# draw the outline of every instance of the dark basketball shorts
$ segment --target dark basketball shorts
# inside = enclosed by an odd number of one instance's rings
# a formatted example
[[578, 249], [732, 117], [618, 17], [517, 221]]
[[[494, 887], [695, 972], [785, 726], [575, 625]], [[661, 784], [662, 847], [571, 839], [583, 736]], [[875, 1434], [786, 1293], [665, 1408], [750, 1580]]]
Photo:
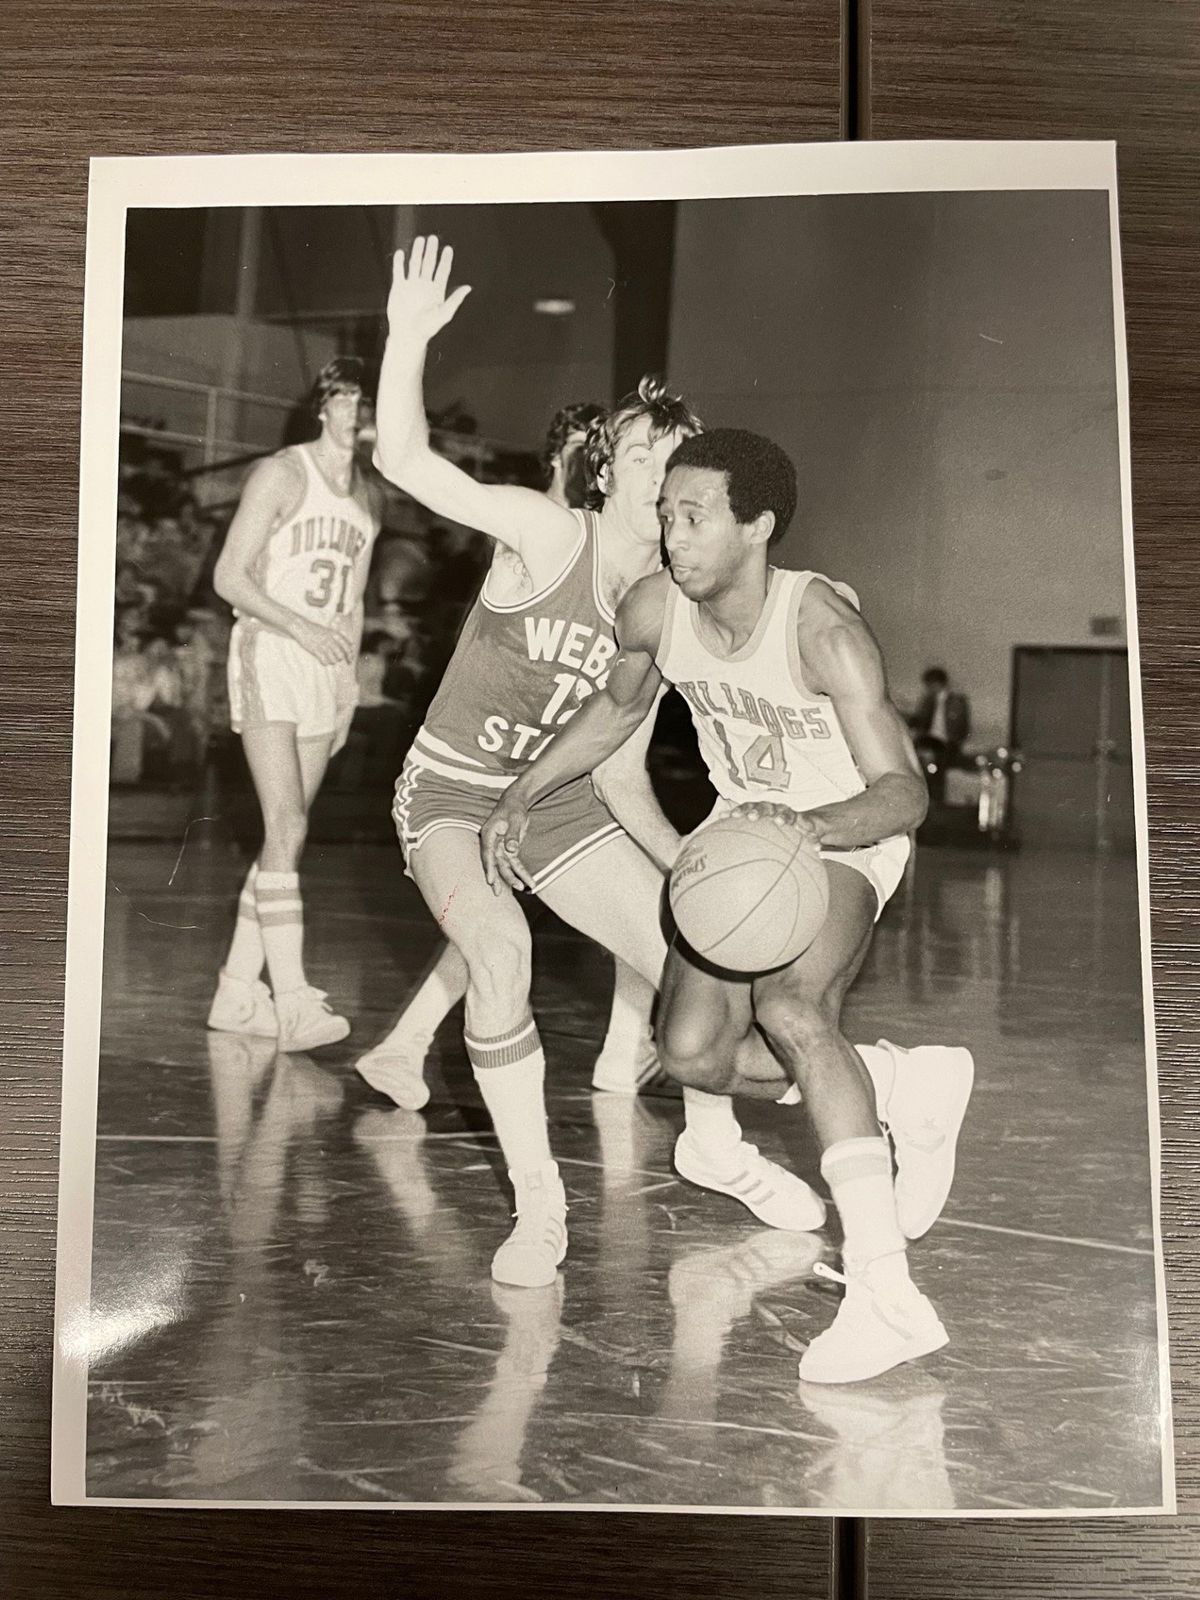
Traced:
[[[532, 877], [535, 890], [542, 890], [609, 841], [624, 836], [624, 831], [595, 794], [589, 777], [574, 780], [536, 804], [531, 811], [528, 831], [520, 854]], [[426, 766], [410, 755], [396, 784], [392, 815], [410, 872], [413, 854], [438, 830], [459, 828], [478, 835], [503, 791], [503, 787], [485, 787], [444, 775]]]

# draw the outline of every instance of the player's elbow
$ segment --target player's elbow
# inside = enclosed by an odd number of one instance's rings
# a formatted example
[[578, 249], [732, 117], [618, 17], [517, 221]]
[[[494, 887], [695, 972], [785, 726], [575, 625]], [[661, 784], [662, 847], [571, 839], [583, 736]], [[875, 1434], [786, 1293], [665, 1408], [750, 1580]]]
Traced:
[[227, 604], [232, 605], [236, 603], [238, 585], [236, 570], [232, 563], [223, 554], [216, 563], [213, 574], [213, 588], [218, 597]]
[[905, 820], [897, 832], [913, 833], [925, 820], [929, 807], [929, 789], [924, 777], [911, 772], [906, 772], [898, 775], [902, 793], [898, 803], [904, 808]]
[[419, 465], [417, 447], [413, 441], [400, 438], [385, 439], [382, 427], [373, 457], [375, 465], [384, 477], [398, 487], [410, 493], [415, 488]]

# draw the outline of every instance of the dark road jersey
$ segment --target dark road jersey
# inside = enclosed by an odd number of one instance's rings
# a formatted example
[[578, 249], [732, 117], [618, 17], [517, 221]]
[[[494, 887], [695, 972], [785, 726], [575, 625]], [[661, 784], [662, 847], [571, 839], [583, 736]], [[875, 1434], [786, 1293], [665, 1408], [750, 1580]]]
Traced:
[[442, 774], [487, 788], [502, 789], [538, 757], [588, 696], [604, 686], [617, 651], [611, 614], [600, 589], [598, 532], [593, 512], [575, 511], [580, 529], [579, 540], [561, 575], [537, 594], [508, 605], [489, 600], [487, 581], [469, 613], [444, 678], [410, 752], [413, 760]]

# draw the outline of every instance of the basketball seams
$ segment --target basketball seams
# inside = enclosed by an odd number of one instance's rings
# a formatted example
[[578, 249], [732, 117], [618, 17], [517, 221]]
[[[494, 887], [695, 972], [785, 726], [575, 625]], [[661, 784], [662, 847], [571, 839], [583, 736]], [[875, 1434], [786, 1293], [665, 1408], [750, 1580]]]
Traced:
[[[785, 878], [793, 875], [799, 858], [803, 855], [804, 869], [812, 886], [818, 890], [823, 906], [828, 908], [828, 883], [824, 872], [814, 864], [821, 859], [810, 854], [805, 837], [797, 835], [795, 844], [783, 859], [765, 848], [775, 841], [762, 831], [762, 824], [738, 826], [737, 819], [723, 819], [717, 824], [727, 841], [741, 839], [753, 844], [762, 853], [751, 859], [733, 862], [702, 874], [671, 897], [672, 908], [677, 912], [691, 890], [701, 884], [710, 885], [718, 878], [734, 871], [741, 872], [758, 865], [777, 865], [779, 870], [741, 917], [713, 941], [702, 946], [688, 938], [688, 943], [702, 955], [719, 962], [718, 952], [756, 915], [762, 912]], [[793, 919], [786, 938], [776, 948], [781, 951], [786, 949], [794, 935], [800, 918], [800, 897], [795, 885], [793, 891]], [[694, 842], [702, 845], [708, 829], [704, 828], [692, 837]], [[775, 963], [766, 962], [761, 970], [766, 970]]]

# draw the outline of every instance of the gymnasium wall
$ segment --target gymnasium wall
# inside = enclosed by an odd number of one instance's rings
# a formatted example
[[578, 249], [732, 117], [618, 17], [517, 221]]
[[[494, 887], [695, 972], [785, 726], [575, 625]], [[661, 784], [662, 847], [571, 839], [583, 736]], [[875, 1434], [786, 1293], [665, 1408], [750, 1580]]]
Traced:
[[[426, 370], [426, 401], [436, 409], [461, 399], [484, 435], [525, 448], [538, 446], [553, 413], [563, 405], [587, 399], [605, 403], [610, 399], [613, 342], [612, 255], [589, 205], [421, 206], [415, 224], [455, 247], [453, 283], [471, 283], [472, 291], [453, 322], [436, 338]], [[549, 296], [571, 301], [575, 310], [570, 315], [547, 315], [534, 310], [535, 301]]]
[[671, 375], [710, 423], [748, 426], [777, 438], [800, 468], [801, 510], [782, 550], [786, 563], [826, 571], [855, 585], [885, 649], [897, 703], [912, 704], [924, 666], [941, 663], [973, 700], [975, 744], [1007, 738], [1010, 655], [1014, 643], [1087, 643], [1095, 616], [1124, 617], [1107, 207], [1104, 195], [964, 194], [717, 202], [680, 206], [671, 337]]

